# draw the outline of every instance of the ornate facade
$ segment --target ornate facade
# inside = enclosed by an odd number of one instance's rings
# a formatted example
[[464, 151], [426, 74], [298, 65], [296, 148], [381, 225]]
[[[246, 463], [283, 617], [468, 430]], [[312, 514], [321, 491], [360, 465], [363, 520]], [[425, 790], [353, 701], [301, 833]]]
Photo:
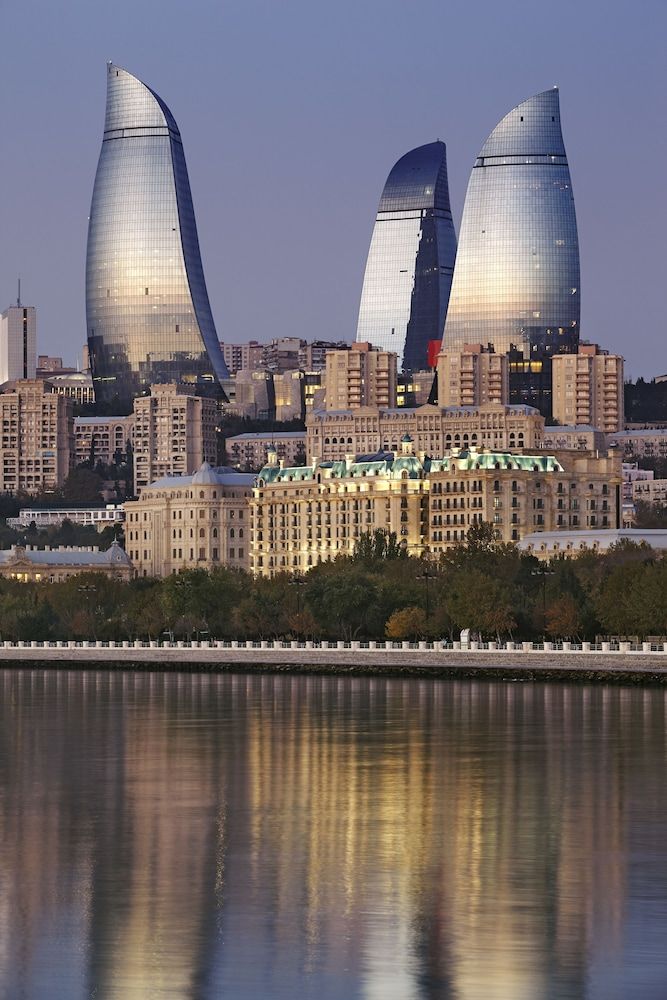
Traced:
[[164, 577], [184, 569], [201, 568], [209, 570], [221, 565], [247, 570], [250, 565], [250, 522], [248, 505], [255, 476], [226, 469], [215, 469], [205, 462], [193, 476], [166, 476], [143, 488], [139, 499], [125, 504], [127, 549], [137, 576]]
[[306, 417], [306, 453], [309, 459], [324, 461], [340, 461], [347, 455], [373, 455], [383, 451], [399, 452], [402, 438], [407, 435], [413, 440], [415, 452], [433, 456], [444, 455], [452, 448], [476, 447], [503, 450], [525, 449], [532, 450], [541, 448], [544, 420], [536, 409], [526, 406], [493, 404], [465, 407], [441, 407], [428, 404], [415, 408], [382, 409], [377, 407], [362, 407], [340, 411], [317, 410]]

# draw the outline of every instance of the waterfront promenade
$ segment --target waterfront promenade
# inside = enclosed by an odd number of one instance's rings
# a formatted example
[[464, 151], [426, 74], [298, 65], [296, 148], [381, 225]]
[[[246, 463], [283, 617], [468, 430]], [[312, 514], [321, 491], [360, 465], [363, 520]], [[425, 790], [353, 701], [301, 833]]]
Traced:
[[353, 642], [243, 641], [162, 642], [137, 640], [121, 642], [92, 641], [0, 642], [0, 665], [52, 667], [218, 672], [228, 671], [363, 674], [397, 676], [488, 676], [530, 679], [628, 680], [667, 683], [667, 643], [555, 643], [509, 642], [505, 643], [389, 642]]

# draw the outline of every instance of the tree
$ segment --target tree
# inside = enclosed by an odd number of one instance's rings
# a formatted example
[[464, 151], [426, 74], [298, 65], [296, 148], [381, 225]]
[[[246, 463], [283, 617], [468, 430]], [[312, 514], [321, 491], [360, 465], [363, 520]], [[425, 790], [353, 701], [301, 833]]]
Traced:
[[460, 572], [454, 579], [448, 605], [453, 620], [459, 629], [468, 628], [481, 634], [500, 636], [512, 632], [517, 623], [513, 611], [511, 588], [501, 580], [492, 577], [476, 569], [469, 572]]
[[368, 531], [361, 533], [355, 544], [352, 559], [357, 562], [368, 563], [376, 563], [383, 560], [403, 559], [407, 557], [406, 547], [399, 543], [397, 534], [384, 529], [376, 529], [372, 532]]
[[102, 502], [101, 491], [103, 480], [96, 474], [89, 469], [78, 467], [71, 471], [60, 490], [60, 495], [63, 499], [81, 502]]
[[578, 606], [574, 598], [569, 594], [564, 594], [553, 601], [546, 611], [546, 629], [548, 634], [555, 638], [571, 639], [580, 636], [582, 629], [582, 622]]
[[427, 623], [425, 611], [421, 608], [412, 606], [397, 610], [388, 619], [385, 628], [386, 636], [392, 640], [415, 640], [424, 637]]

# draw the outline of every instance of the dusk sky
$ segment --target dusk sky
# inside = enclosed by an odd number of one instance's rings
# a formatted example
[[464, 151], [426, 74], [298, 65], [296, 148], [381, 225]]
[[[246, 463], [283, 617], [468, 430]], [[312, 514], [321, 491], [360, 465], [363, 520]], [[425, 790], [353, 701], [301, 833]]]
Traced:
[[103, 4], [88, 0], [0, 0], [2, 157], [0, 268], [0, 309], [16, 300], [16, 275], [22, 275], [24, 302], [38, 307], [38, 350], [75, 362], [85, 341], [84, 271], [88, 212], [103, 130], [107, 59], [141, 78], [167, 102], [180, 126], [187, 160], [209, 293], [220, 340], [241, 341], [293, 335], [311, 339], [353, 339], [366, 257], [378, 199], [390, 167], [408, 149], [439, 137], [447, 143], [451, 198], [458, 233], [467, 179], [481, 144], [499, 119], [518, 102], [557, 83], [560, 87], [563, 131], [573, 180], [582, 262], [582, 336], [626, 356], [626, 374], [650, 376], [667, 372], [665, 317], [667, 313], [666, 245], [667, 5], [664, 0], [561, 0], [557, 3], [444, 0], [340, 0], [336, 3], [202, 0], [116, 0]]

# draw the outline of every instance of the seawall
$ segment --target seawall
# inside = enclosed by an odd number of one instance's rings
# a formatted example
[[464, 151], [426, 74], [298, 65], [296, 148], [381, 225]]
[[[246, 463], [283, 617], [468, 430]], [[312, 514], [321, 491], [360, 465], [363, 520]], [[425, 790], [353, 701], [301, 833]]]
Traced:
[[207, 642], [161, 644], [140, 642], [106, 643], [105, 642], [0, 643], [0, 667], [10, 668], [139, 670], [144, 671], [296, 673], [352, 675], [442, 677], [484, 677], [498, 679], [667, 684], [667, 647], [633, 646], [629, 643], [604, 644], [607, 648], [584, 646], [520, 643], [472, 645], [478, 648], [461, 648], [459, 643], [383, 643]]

